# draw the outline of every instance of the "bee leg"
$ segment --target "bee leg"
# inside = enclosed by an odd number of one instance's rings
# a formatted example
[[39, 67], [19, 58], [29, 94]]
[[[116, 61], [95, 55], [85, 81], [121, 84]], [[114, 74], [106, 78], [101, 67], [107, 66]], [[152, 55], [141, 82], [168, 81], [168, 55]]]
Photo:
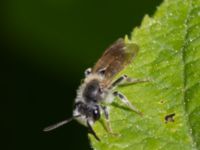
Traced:
[[87, 120], [87, 124], [89, 132], [90, 133], [97, 139], [95, 140], [101, 141], [99, 137], [97, 136], [90, 123], [89, 124], [89, 120]]
[[120, 83], [119, 85], [126, 85], [133, 84], [146, 82], [150, 82], [150, 79], [145, 78], [147, 79], [137, 79], [131, 78], [127, 76], [126, 77], [125, 81]]
[[110, 89], [112, 89], [120, 85], [134, 84], [138, 83], [147, 82], [151, 81], [148, 79], [137, 79], [131, 78], [126, 75], [122, 75], [122, 76], [115, 80], [110, 87]]
[[115, 133], [114, 133], [111, 127], [109, 116], [109, 112], [106, 106], [102, 106], [101, 104], [101, 107], [104, 113], [106, 120], [106, 126], [105, 124], [106, 129], [108, 132], [109, 133], [114, 136], [118, 136], [121, 134]]
[[87, 69], [86, 69], [84, 73], [85, 74], [85, 78], [86, 77], [91, 74], [92, 70], [93, 69], [89, 68]]
[[109, 113], [107, 107], [105, 106], [101, 106], [102, 109], [104, 113], [106, 120], [106, 128], [109, 133], [113, 133], [110, 123], [109, 117]]
[[113, 92], [113, 94], [116, 98], [117, 97], [125, 104], [132, 110], [142, 116], [143, 115], [141, 111], [138, 110], [135, 106], [130, 103], [130, 102], [126, 97], [126, 96], [121, 93], [117, 91]]
[[127, 75], [123, 75], [121, 76], [113, 82], [109, 88], [110, 89], [112, 89], [123, 83], [126, 79], [127, 77]]

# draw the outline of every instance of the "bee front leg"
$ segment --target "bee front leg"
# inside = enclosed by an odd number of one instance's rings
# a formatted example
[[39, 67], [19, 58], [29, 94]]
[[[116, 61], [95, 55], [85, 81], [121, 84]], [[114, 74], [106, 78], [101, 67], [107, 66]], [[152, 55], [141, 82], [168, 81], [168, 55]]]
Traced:
[[106, 126], [105, 124], [106, 129], [108, 132], [109, 133], [114, 136], [119, 136], [119, 134], [118, 133], [114, 133], [111, 127], [110, 121], [109, 112], [106, 106], [102, 106], [101, 104], [101, 107], [104, 113], [106, 120]]
[[109, 114], [108, 110], [106, 106], [102, 106], [101, 104], [101, 107], [104, 113], [106, 120], [106, 128], [109, 133], [113, 133], [110, 123]]
[[126, 97], [126, 96], [121, 93], [117, 91], [113, 92], [113, 94], [116, 98], [117, 97], [125, 104], [132, 110], [142, 116], [143, 115], [141, 111], [138, 110], [135, 106], [130, 103], [130, 102]]
[[98, 137], [96, 133], [93, 129], [91, 124], [90, 123], [88, 119], [87, 121], [87, 125], [89, 132], [90, 133], [97, 139], [95, 140], [101, 141], [99, 137]]

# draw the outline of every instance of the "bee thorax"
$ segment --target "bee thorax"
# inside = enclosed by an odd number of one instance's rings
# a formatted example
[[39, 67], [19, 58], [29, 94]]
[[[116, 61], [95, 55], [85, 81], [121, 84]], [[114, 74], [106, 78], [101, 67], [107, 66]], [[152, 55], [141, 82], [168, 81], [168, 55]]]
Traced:
[[97, 80], [93, 80], [91, 81], [87, 84], [83, 90], [83, 91], [82, 95], [85, 102], [90, 103], [97, 103], [102, 100], [102, 91], [100, 86], [100, 82]]

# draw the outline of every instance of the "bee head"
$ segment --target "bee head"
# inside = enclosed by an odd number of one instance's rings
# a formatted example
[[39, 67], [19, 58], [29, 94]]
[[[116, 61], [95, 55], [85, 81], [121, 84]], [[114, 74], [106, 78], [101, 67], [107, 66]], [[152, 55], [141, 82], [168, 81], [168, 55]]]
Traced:
[[81, 102], [76, 102], [74, 107], [74, 111], [76, 115], [79, 114], [90, 120], [93, 120], [95, 123], [95, 121], [100, 119], [100, 109], [98, 105], [92, 104], [87, 104], [87, 105], [80, 101]]

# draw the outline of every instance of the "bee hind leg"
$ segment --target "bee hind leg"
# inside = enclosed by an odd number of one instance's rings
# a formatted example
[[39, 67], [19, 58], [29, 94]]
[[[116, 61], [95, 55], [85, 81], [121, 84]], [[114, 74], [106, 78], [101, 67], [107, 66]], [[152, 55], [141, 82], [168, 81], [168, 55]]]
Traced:
[[148, 82], [151, 80], [147, 79], [137, 79], [131, 78], [126, 75], [123, 75], [121, 76], [112, 83], [109, 89], [112, 89], [118, 86], [122, 85], [126, 85], [139, 83]]
[[139, 79], [131, 78], [126, 76], [125, 82], [123, 82], [120, 84], [118, 85], [125, 85], [134, 84], [146, 82], [150, 82], [151, 80], [147, 78], [143, 79]]
[[116, 98], [117, 97], [125, 104], [132, 110], [138, 114], [142, 116], [143, 115], [141, 111], [138, 110], [140, 109], [138, 109], [133, 105], [131, 103], [127, 98], [126, 96], [121, 93], [117, 91], [113, 92], [113, 94]]

